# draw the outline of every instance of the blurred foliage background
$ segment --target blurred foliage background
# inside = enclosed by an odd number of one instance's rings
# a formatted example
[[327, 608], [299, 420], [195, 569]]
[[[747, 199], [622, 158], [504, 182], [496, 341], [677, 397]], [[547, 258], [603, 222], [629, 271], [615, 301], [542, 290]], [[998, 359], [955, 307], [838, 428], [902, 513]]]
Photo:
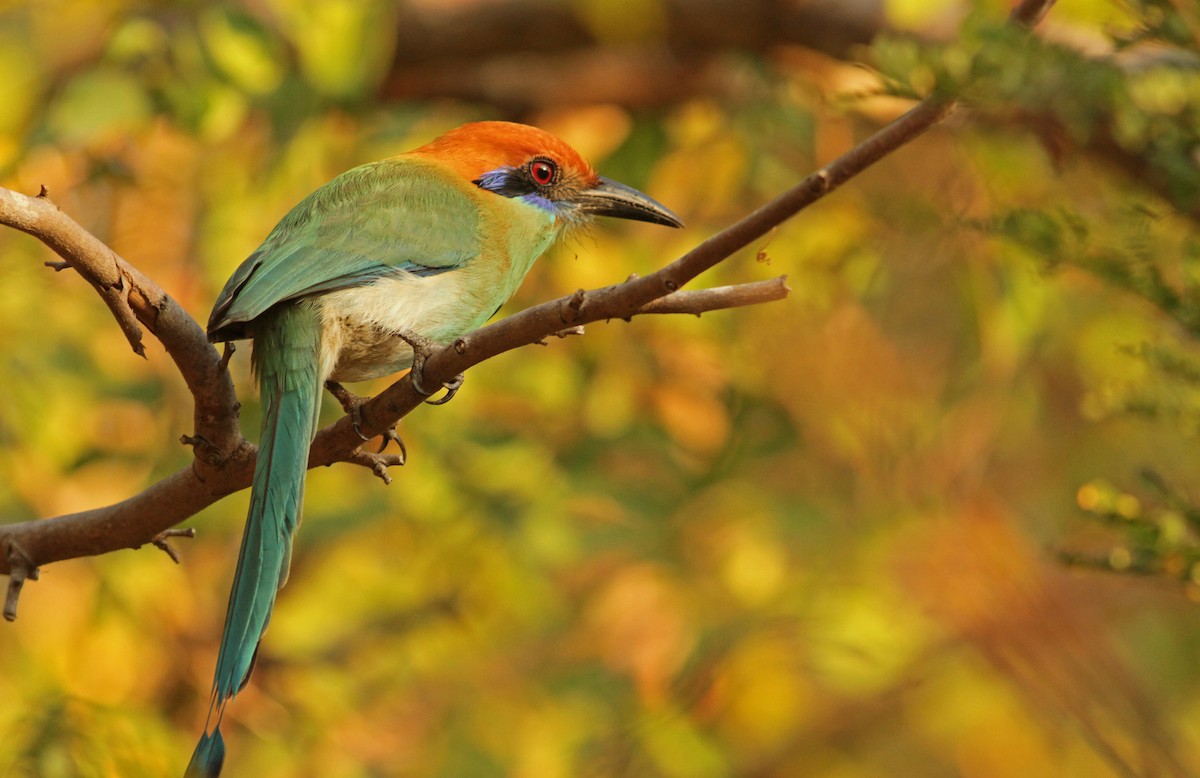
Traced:
[[[1001, 1], [801, 3], [717, 2], [262, 0], [232, 3], [45, 0], [0, 3], [0, 181], [27, 194], [46, 184], [57, 204], [159, 282], [202, 322], [224, 279], [296, 200], [347, 167], [408, 149], [465, 120], [509, 117], [564, 135], [606, 174], [646, 190], [685, 217], [685, 231], [606, 223], [542, 260], [508, 310], [655, 268], [823, 164], [933, 89], [965, 94], [968, 105], [942, 126], [702, 279], [709, 285], [790, 274], [793, 297], [759, 308], [595, 326], [585, 336], [505, 355], [477, 368], [454, 403], [413, 413], [401, 427], [412, 457], [390, 488], [350, 465], [311, 472], [290, 582], [282, 593], [252, 682], [226, 715], [230, 775], [285, 776], [1182, 776], [1200, 771], [1200, 508], [1200, 234], [1200, 12], [1179, 0], [1078, 0], [1056, 6], [1033, 40], [1010, 30]], [[24, 594], [19, 621], [0, 626], [0, 776], [156, 776], [180, 774], [202, 724], [247, 495], [241, 493], [199, 515], [178, 567], [152, 548], [51, 565]], [[160, 348], [138, 360], [87, 285], [42, 267], [50, 253], [26, 235], [0, 232], [0, 516], [14, 522], [111, 503], [188, 464], [191, 399]], [[258, 428], [246, 348], [232, 362], [249, 435]]]

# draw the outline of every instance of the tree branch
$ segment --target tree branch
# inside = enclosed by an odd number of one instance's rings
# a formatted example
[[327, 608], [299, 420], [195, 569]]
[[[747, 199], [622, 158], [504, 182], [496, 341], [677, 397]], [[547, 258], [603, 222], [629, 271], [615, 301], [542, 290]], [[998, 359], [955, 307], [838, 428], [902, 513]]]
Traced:
[[[31, 198], [0, 188], [0, 223], [25, 231], [48, 245], [100, 292], [120, 322], [128, 320], [126, 310], [162, 341], [196, 399], [195, 463], [121, 502], [83, 512], [0, 527], [0, 572], [12, 576], [4, 614], [15, 613], [16, 593], [25, 578], [35, 578], [38, 565], [152, 543], [164, 531], [225, 496], [250, 484], [256, 451], [237, 431], [237, 402], [225, 365], [200, 328], [164, 291], [57, 209], [45, 197]], [[612, 319], [627, 320], [644, 313], [697, 313], [778, 299], [787, 295], [785, 278], [692, 292], [681, 287], [932, 127], [953, 109], [952, 99], [934, 95], [799, 184], [654, 273], [600, 289], [583, 291], [541, 304], [472, 332], [431, 356], [425, 364], [425, 379], [438, 384], [489, 358], [583, 324]], [[366, 465], [382, 475], [395, 458], [364, 456], [360, 450], [362, 440], [348, 415], [318, 432], [310, 453], [309, 468], [344, 460]], [[362, 432], [377, 436], [424, 401], [406, 375], [362, 406]], [[1038, 21], [1054, 0], [1023, 0], [1011, 15], [1016, 22], [1028, 25]], [[137, 352], [141, 334], [123, 326]]]
[[[43, 242], [94, 287], [113, 313], [135, 353], [145, 356], [140, 323], [158, 338], [176, 365], [195, 400], [195, 437], [206, 444], [196, 449], [202, 463], [218, 465], [246, 445], [237, 426], [238, 403], [232, 382], [215, 348], [209, 343], [203, 330], [164, 290], [55, 206], [44, 188], [37, 197], [31, 197], [0, 187], [0, 223], [27, 233]], [[63, 267], [56, 262], [52, 267], [59, 271]]]
[[[257, 450], [237, 431], [237, 404], [223, 359], [206, 340], [203, 331], [169, 296], [46, 200], [31, 198], [0, 188], [0, 222], [28, 232], [62, 253], [67, 265], [76, 269], [95, 286], [113, 282], [95, 272], [107, 262], [132, 292], [130, 311], [165, 342], [197, 400], [197, 434], [182, 438], [196, 450], [196, 462], [121, 502], [81, 512], [0, 526], [0, 547], [20, 550], [0, 558], [0, 572], [13, 575], [9, 598], [14, 615], [16, 596], [25, 578], [33, 578], [38, 565], [153, 543], [165, 531], [227, 495], [250, 485]], [[702, 312], [781, 299], [789, 292], [782, 278], [717, 289], [675, 293], [637, 313]], [[403, 462], [397, 456], [365, 453], [348, 417], [321, 431], [314, 443], [308, 467], [348, 462], [365, 466], [387, 483], [387, 469]], [[379, 418], [382, 424], [364, 424], [364, 432], [377, 434], [416, 407], [424, 400], [402, 379], [392, 389], [405, 393], [407, 402]], [[526, 343], [508, 341], [510, 330], [492, 325], [472, 334], [489, 352], [501, 353]], [[539, 333], [535, 340], [551, 336], [565, 328], [561, 321]], [[569, 297], [546, 304], [556, 308], [573, 300]], [[211, 407], [223, 408], [224, 416], [212, 414]], [[173, 318], [163, 317], [163, 311], [177, 312]]]
[[762, 281], [697, 290], [682, 290], [651, 301], [638, 309], [637, 314], [692, 314], [697, 316], [710, 311], [758, 304], [785, 299], [791, 292], [786, 275]]

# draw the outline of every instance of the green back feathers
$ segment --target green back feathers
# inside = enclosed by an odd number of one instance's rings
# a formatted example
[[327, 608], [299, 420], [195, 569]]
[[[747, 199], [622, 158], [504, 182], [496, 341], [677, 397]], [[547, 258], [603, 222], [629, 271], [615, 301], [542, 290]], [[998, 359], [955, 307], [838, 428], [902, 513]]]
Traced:
[[293, 208], [228, 280], [216, 303], [207, 329], [213, 342], [246, 337], [246, 325], [280, 302], [329, 291], [367, 284], [387, 274], [410, 272], [420, 275], [459, 267], [477, 255], [481, 247], [479, 201], [486, 193], [430, 161], [400, 157], [356, 167], [322, 186]]

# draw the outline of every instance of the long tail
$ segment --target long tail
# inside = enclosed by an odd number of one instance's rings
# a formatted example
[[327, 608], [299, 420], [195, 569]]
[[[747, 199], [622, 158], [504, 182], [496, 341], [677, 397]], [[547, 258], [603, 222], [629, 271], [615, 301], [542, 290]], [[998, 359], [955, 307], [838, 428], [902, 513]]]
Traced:
[[281, 306], [257, 327], [253, 360], [260, 386], [262, 426], [249, 510], [232, 587], [214, 680], [207, 725], [185, 773], [185, 778], [217, 778], [226, 755], [220, 725], [226, 703], [246, 684], [253, 667], [259, 643], [268, 625], [277, 591], [286, 582], [290, 561], [292, 538], [299, 521], [310, 445], [315, 432], [319, 408], [319, 351], [320, 323], [316, 311], [304, 303]]

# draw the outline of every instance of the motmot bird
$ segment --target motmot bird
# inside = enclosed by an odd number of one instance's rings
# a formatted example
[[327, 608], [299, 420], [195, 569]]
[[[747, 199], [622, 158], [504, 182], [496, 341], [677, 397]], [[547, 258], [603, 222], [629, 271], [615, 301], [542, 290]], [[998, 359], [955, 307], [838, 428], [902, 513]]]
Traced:
[[299, 522], [309, 448], [317, 428], [321, 389], [328, 382], [367, 380], [414, 368], [414, 388], [418, 386], [421, 351], [448, 343], [483, 324], [512, 296], [536, 259], [566, 232], [600, 215], [680, 227], [682, 223], [670, 210], [639, 191], [600, 176], [575, 150], [553, 135], [533, 127], [505, 122], [475, 122], [455, 129], [412, 151], [351, 169], [323, 185], [294, 207], [228, 279], [215, 304], [206, 332], [213, 343], [253, 338], [252, 365], [259, 384], [262, 412], [259, 448], [247, 517], [218, 654], [208, 720], [186, 772], [186, 778], [216, 778], [226, 756], [220, 726], [226, 704], [246, 685], [278, 591], [287, 580], [293, 536]]

